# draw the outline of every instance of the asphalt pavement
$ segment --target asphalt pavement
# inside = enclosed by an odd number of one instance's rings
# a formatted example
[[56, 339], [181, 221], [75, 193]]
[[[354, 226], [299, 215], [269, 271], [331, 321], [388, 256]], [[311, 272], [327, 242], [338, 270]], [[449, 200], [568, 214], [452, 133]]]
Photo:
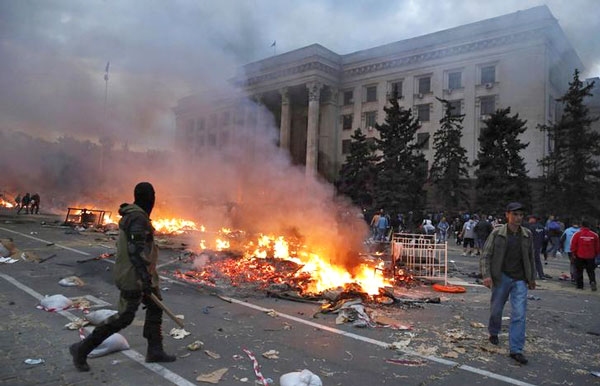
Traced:
[[[191, 334], [179, 340], [168, 335], [177, 325], [164, 315], [165, 349], [179, 357], [175, 363], [149, 364], [144, 362], [146, 343], [142, 336], [144, 311], [140, 310], [131, 326], [121, 332], [131, 349], [88, 360], [92, 370], [87, 373], [78, 372], [72, 364], [67, 346], [79, 339], [78, 331], [65, 328], [65, 324], [84, 315], [78, 308], [59, 312], [47, 312], [36, 308], [43, 296], [61, 294], [69, 298], [85, 297], [90, 303], [90, 309], [115, 308], [119, 293], [112, 281], [113, 258], [79, 262], [114, 251], [114, 237], [95, 232], [73, 232], [71, 228], [60, 226], [61, 217], [48, 215], [18, 215], [0, 208], [0, 239], [11, 238], [20, 252], [15, 264], [0, 264], [0, 347], [0, 383], [10, 385], [200, 385], [197, 377], [222, 369], [228, 369], [216, 383], [222, 385], [257, 384], [256, 369], [276, 386], [282, 374], [307, 369], [318, 375], [325, 386], [336, 385], [598, 385], [600, 381], [592, 372], [600, 372], [600, 294], [589, 289], [579, 290], [568, 280], [559, 280], [562, 273], [569, 273], [566, 258], [550, 259], [544, 267], [552, 279], [538, 282], [539, 288], [529, 293], [526, 355], [530, 361], [524, 367], [508, 357], [508, 320], [504, 320], [499, 347], [487, 342], [487, 323], [490, 291], [477, 283], [478, 256], [461, 256], [461, 248], [451, 242], [449, 246], [449, 282], [464, 286], [468, 291], [460, 294], [437, 293], [425, 282], [405, 291], [416, 298], [442, 296], [439, 304], [421, 303], [408, 307], [396, 304], [372, 306], [372, 310], [412, 327], [409, 331], [386, 327], [360, 328], [348, 323], [336, 324], [336, 315], [319, 313], [319, 305], [267, 297], [264, 293], [219, 292], [177, 280], [173, 272], [178, 269], [190, 269], [191, 265], [178, 258], [181, 252], [174, 248], [161, 249], [159, 261], [164, 301], [173, 312], [184, 316], [185, 330]], [[62, 278], [75, 275], [86, 284], [79, 287], [64, 287], [57, 284]], [[201, 350], [191, 351], [186, 347], [197, 339], [205, 343]], [[45, 260], [41, 263], [19, 259], [24, 252]], [[43, 359], [41, 364], [27, 364], [28, 360]], [[511, 315], [508, 304], [504, 316]], [[266, 355], [272, 349], [276, 355]]]

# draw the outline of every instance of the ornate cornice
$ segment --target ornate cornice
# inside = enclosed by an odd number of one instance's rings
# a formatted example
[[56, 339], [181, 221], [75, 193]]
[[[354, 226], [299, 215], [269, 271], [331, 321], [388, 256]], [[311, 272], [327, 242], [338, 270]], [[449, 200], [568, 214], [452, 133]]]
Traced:
[[309, 71], [319, 71], [339, 77], [340, 72], [340, 68], [336, 68], [319, 61], [314, 61], [306, 63], [295, 66], [255, 76], [250, 76], [244, 81], [240, 81], [236, 82], [236, 85], [241, 86], [252, 86], [263, 82], [272, 80]]
[[478, 41], [441, 49], [434, 50], [401, 58], [389, 60], [351, 68], [343, 71], [343, 76], [348, 77], [357, 76], [376, 71], [404, 66], [447, 57], [510, 44], [541, 37], [544, 35], [544, 28], [527, 31]]
[[[534, 39], [545, 36], [545, 28], [538, 28], [538, 29], [520, 32], [467, 43], [445, 48], [435, 49], [430, 51], [395, 59], [385, 60], [351, 68], [345, 69], [327, 64], [317, 60], [254, 76], [250, 75], [246, 80], [240, 77], [234, 83], [240, 87], [250, 87], [265, 82], [275, 80], [289, 76], [303, 73], [309, 71], [320, 71], [324, 73], [332, 75], [337, 78], [341, 75], [347, 78], [361, 75], [372, 72], [426, 62], [452, 56], [459, 55], [495, 47], [499, 47]], [[379, 58], [373, 57], [374, 61]]]

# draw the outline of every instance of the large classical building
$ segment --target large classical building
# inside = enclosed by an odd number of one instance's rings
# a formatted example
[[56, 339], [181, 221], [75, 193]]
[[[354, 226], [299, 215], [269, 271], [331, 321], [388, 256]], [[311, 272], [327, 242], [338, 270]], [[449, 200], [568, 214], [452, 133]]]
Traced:
[[583, 72], [583, 65], [554, 17], [545, 5], [402, 41], [342, 55], [316, 44], [244, 65], [231, 81], [239, 94], [210, 99], [199, 95], [183, 98], [175, 108], [178, 139], [190, 153], [202, 151], [203, 146], [217, 147], [232, 137], [240, 126], [261, 124], [260, 114], [243, 102], [246, 97], [265, 107], [272, 113], [279, 136], [279, 146], [288, 149], [293, 163], [305, 165], [307, 174], [318, 174], [332, 181], [344, 162], [354, 130], [360, 127], [368, 137], [377, 136], [374, 124], [385, 122], [384, 108], [392, 95], [397, 95], [401, 106], [412, 109], [422, 123], [416, 139], [423, 143], [423, 152], [430, 164], [433, 158], [432, 138], [443, 115], [443, 107], [436, 97], [451, 101], [455, 114], [464, 114], [462, 145], [467, 149], [469, 161], [475, 160], [479, 148], [478, 137], [485, 118], [499, 108], [509, 107], [528, 123], [522, 141], [530, 144], [523, 155], [531, 177], [539, 177], [542, 173], [537, 161], [545, 155], [551, 146], [545, 133], [537, 129], [538, 125], [553, 122], [561, 111], [555, 99], [564, 94], [576, 68]]

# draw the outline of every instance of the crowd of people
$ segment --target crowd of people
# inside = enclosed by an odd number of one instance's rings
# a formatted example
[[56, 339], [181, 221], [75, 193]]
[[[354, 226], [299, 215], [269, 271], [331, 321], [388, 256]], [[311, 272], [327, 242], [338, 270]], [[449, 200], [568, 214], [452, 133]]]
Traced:
[[39, 214], [40, 204], [40, 194], [36, 193], [31, 194], [28, 192], [23, 195], [19, 194], [15, 198], [15, 209], [19, 215], [24, 208], [25, 210], [25, 214]]
[[479, 260], [483, 285], [491, 289], [490, 312], [488, 325], [489, 343], [498, 346], [505, 304], [510, 300], [511, 308], [508, 336], [509, 356], [520, 364], [525, 365], [529, 361], [523, 353], [525, 341], [526, 317], [528, 290], [536, 289], [536, 280], [544, 280], [553, 278], [543, 272], [549, 258], [568, 256], [570, 264], [570, 279], [579, 291], [584, 289], [584, 272], [586, 273], [591, 291], [597, 291], [595, 269], [600, 263], [600, 241], [597, 222], [594, 231], [589, 220], [585, 219], [562, 222], [557, 215], [549, 215], [545, 220], [534, 214], [525, 217], [526, 208], [519, 202], [511, 202], [507, 206], [503, 217], [481, 214], [459, 213], [449, 223], [447, 214], [442, 212], [416, 219], [410, 211], [407, 217], [400, 213], [393, 219], [381, 208], [370, 219], [373, 240], [381, 242], [390, 241], [393, 233], [415, 233], [433, 235], [438, 243], [448, 242], [451, 238], [463, 248], [462, 256], [480, 256]]

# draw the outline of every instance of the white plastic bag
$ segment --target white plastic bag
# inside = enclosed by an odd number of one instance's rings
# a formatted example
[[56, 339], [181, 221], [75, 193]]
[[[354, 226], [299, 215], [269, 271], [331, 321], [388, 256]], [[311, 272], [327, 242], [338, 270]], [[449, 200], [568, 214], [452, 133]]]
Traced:
[[58, 284], [64, 287], [84, 286], [84, 283], [79, 277], [75, 276], [70, 276], [60, 280]]
[[0, 242], [0, 257], [9, 257], [11, 254], [9, 250]]
[[43, 298], [40, 302], [40, 307], [45, 310], [51, 312], [57, 311], [61, 311], [67, 309], [72, 306], [73, 303], [71, 299], [68, 298], [61, 294], [56, 294], [58, 295], [47, 296]]
[[85, 314], [85, 319], [89, 321], [92, 325], [97, 326], [101, 324], [107, 320], [109, 318], [114, 315], [118, 313], [118, 311], [114, 310], [106, 309], [102, 309], [100, 310], [89, 312], [86, 316]]
[[121, 334], [115, 333], [110, 336], [105, 340], [88, 355], [88, 357], [93, 358], [103, 356], [111, 353], [129, 349], [129, 345], [126, 339]]
[[320, 378], [309, 370], [305, 369], [300, 372], [293, 372], [285, 374], [280, 377], [280, 386], [322, 386], [322, 382]]

